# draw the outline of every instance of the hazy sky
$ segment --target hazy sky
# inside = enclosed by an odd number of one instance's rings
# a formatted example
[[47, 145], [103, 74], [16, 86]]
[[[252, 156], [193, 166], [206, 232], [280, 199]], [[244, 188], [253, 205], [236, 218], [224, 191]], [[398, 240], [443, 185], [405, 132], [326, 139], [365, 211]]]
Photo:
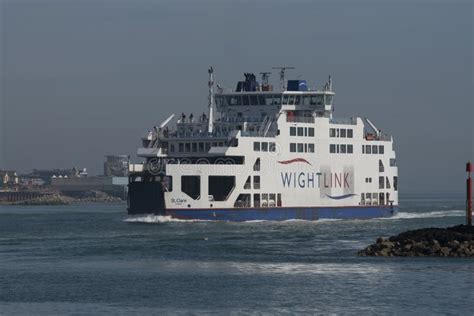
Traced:
[[469, 159], [474, 160], [473, 109], [473, 1], [287, 1], [149, 1], [0, 0], [1, 19], [0, 64], [1, 68], [0, 97], [0, 167], [28, 171], [34, 168], [86, 167], [93, 173], [101, 173], [104, 154], [135, 154], [143, 132], [165, 119], [170, 113], [193, 112], [197, 114], [205, 110], [207, 102], [207, 67], [213, 64], [217, 81], [232, 89], [244, 72], [268, 71], [273, 66], [285, 65], [297, 67], [288, 77], [304, 77], [312, 85], [321, 85], [330, 73], [334, 79], [336, 116], [367, 116], [381, 129], [394, 135], [398, 158], [401, 189], [408, 191], [462, 191], [465, 176], [464, 163]]

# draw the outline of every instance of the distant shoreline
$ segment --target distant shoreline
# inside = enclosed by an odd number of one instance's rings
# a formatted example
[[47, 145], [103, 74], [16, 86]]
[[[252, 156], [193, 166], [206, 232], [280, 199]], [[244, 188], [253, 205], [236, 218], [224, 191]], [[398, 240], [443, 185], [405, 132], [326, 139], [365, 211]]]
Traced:
[[120, 204], [126, 202], [125, 200], [115, 196], [113, 196], [101, 191], [83, 191], [72, 194], [67, 194], [63, 192], [44, 192], [40, 195], [36, 194], [31, 198], [26, 198], [14, 201], [1, 200], [0, 205], [21, 205], [32, 206], [55, 205], [66, 205], [86, 203]]

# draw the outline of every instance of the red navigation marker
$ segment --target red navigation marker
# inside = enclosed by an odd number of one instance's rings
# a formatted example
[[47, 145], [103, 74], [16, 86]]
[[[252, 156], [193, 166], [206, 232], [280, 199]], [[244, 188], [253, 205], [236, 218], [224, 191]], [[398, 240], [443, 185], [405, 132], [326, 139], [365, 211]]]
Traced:
[[472, 226], [472, 183], [471, 172], [474, 172], [474, 166], [471, 162], [467, 162], [466, 167], [466, 172], [468, 173], [468, 177], [466, 181], [466, 186], [467, 190], [466, 197], [467, 197], [466, 204], [466, 213], [467, 225]]

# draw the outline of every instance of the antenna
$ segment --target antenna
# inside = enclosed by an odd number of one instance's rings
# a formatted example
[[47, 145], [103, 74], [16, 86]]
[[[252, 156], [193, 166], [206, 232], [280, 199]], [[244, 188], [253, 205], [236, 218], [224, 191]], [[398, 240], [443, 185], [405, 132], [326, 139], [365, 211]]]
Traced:
[[284, 91], [286, 90], [285, 85], [285, 73], [286, 69], [295, 69], [294, 67], [282, 66], [280, 67], [272, 67], [272, 69], [280, 69], [280, 88], [283, 92]]
[[212, 66], [208, 69], [209, 79], [208, 83], [209, 89], [209, 96], [208, 98], [209, 102], [208, 123], [208, 132], [211, 133], [213, 132], [213, 128], [214, 100], [214, 81], [213, 68]]
[[269, 83], [269, 75], [272, 73], [270, 72], [260, 72], [260, 73], [262, 76], [262, 85], [268, 85]]

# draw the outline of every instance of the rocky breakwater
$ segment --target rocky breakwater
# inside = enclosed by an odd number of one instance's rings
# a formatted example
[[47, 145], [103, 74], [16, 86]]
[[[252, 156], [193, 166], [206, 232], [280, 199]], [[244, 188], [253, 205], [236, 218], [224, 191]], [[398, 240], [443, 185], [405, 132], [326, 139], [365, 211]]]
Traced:
[[375, 243], [357, 253], [361, 256], [381, 256], [385, 257], [392, 256], [411, 256], [422, 257], [426, 256], [439, 257], [469, 257], [474, 258], [474, 226], [459, 225], [454, 227], [444, 228], [428, 228], [409, 231], [400, 234], [386, 239], [381, 237], [377, 239]]

